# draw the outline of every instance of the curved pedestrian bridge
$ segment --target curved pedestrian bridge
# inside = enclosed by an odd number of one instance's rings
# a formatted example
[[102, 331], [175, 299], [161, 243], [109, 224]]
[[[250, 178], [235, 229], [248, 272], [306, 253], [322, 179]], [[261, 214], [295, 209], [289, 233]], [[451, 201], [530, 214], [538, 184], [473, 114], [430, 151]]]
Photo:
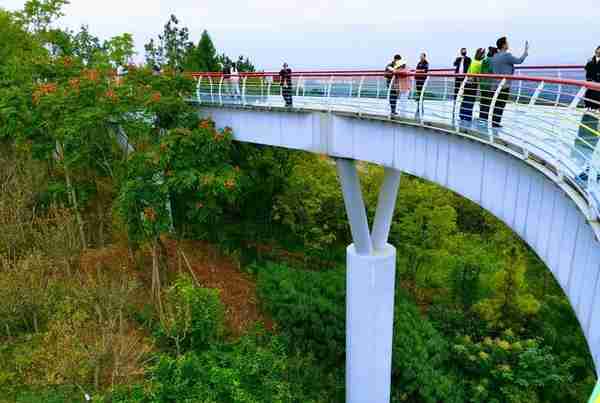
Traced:
[[[311, 72], [294, 74], [291, 88], [280, 85], [277, 73], [250, 73], [233, 80], [216, 73], [194, 73], [197, 83], [196, 101], [202, 115], [211, 117], [219, 127], [232, 127], [236, 140], [325, 154], [337, 160], [355, 246], [363, 245], [362, 253], [369, 256], [388, 241], [384, 223], [370, 235], [365, 219], [355, 211], [364, 210], [358, 180], [350, 187], [351, 173], [344, 179], [348, 161], [361, 160], [385, 166], [387, 172], [404, 172], [435, 182], [468, 198], [498, 217], [519, 234], [548, 266], [568, 297], [588, 343], [597, 371], [600, 367], [600, 227], [598, 223], [600, 208], [600, 160], [597, 147], [599, 113], [585, 108], [596, 104], [589, 97], [600, 85], [570, 79], [529, 75], [505, 76], [457, 76], [442, 70], [423, 74], [413, 72], [386, 79], [381, 72], [362, 71], [358, 72]], [[395, 201], [394, 179], [390, 176], [388, 190], [381, 190], [380, 203], [387, 191]], [[397, 90], [401, 81], [410, 84], [410, 92], [403, 94]], [[502, 108], [502, 88], [510, 90], [506, 105]], [[397, 95], [397, 115], [392, 115], [390, 105]], [[292, 95], [293, 107], [285, 107], [284, 96]]]

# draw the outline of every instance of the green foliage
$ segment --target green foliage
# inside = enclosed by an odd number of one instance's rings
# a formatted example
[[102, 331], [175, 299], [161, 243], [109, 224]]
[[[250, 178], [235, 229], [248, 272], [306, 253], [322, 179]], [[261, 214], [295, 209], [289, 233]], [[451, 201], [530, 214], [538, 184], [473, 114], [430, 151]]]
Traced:
[[461, 338], [452, 346], [452, 357], [457, 369], [462, 375], [465, 382], [465, 391], [470, 402], [509, 402], [520, 403], [553, 401], [559, 392], [571, 382], [572, 378], [569, 374], [572, 360], [560, 361], [549, 347], [544, 347], [537, 339], [518, 340], [509, 329], [501, 338], [492, 339], [488, 337], [480, 342], [474, 342], [468, 337]]
[[218, 290], [196, 287], [189, 278], [182, 277], [166, 292], [165, 309], [165, 314], [156, 332], [156, 336], [176, 348], [177, 355], [184, 351], [194, 350], [199, 351], [207, 348], [221, 339], [224, 330], [223, 326], [224, 308], [219, 298]]
[[266, 335], [260, 331], [243, 337], [233, 344], [215, 345], [205, 352], [190, 352], [176, 358], [163, 355], [159, 357], [151, 372], [148, 384], [116, 392], [112, 398], [112, 402], [225, 402], [257, 402], [331, 402], [331, 392], [314, 386], [327, 384], [332, 377], [319, 370], [314, 359], [310, 356], [296, 354], [289, 352], [284, 341], [278, 337]]
[[133, 37], [130, 33], [126, 33], [111, 38], [103, 43], [103, 48], [107, 54], [108, 60], [117, 65], [127, 65], [135, 53], [134, 46]]
[[185, 68], [190, 71], [213, 72], [221, 70], [218, 62], [216, 49], [208, 32], [205, 29], [202, 33], [198, 44], [189, 51], [185, 64]]
[[426, 319], [422, 317], [415, 306], [406, 299], [400, 290], [395, 302], [394, 326], [392, 358], [392, 379], [393, 385], [397, 385], [393, 390], [393, 395], [396, 401], [413, 401], [435, 403], [440, 401], [447, 402], [462, 402], [460, 391], [456, 386], [459, 380], [451, 376], [449, 370], [448, 344]]
[[318, 359], [332, 365], [340, 364], [344, 361], [345, 345], [345, 272], [338, 269], [317, 272], [291, 269], [284, 266], [273, 264], [269, 264], [258, 269], [257, 290], [258, 294], [266, 308], [281, 327], [284, 332], [291, 338], [293, 344], [303, 351], [312, 351]]
[[146, 57], [147, 65], [152, 66], [156, 65], [161, 66], [165, 65], [172, 69], [178, 69], [183, 68], [189, 50], [194, 46], [189, 40], [189, 31], [187, 27], [179, 27], [179, 21], [175, 15], [171, 15], [168, 22], [165, 25], [162, 34], [159, 34], [157, 43], [153, 39], [145, 45]]
[[274, 209], [274, 218], [298, 238], [308, 253], [322, 255], [331, 251], [334, 245], [343, 245], [349, 243], [349, 229], [346, 222], [343, 200], [335, 169], [330, 160], [310, 155], [304, 155], [297, 159], [289, 178], [286, 191], [277, 197]]
[[17, 14], [22, 23], [29, 28], [29, 30], [35, 33], [42, 33], [47, 30], [52, 22], [64, 15], [62, 10], [65, 5], [69, 4], [69, 0], [29, 0], [25, 2], [23, 10]]
[[484, 300], [477, 304], [476, 309], [481, 316], [493, 326], [508, 327], [513, 325], [517, 328], [520, 328], [526, 320], [536, 314], [540, 308], [540, 303], [533, 295], [528, 292], [525, 280], [525, 266], [522, 254], [517, 247], [513, 246], [508, 249], [505, 258], [505, 264], [502, 270], [497, 271], [492, 278], [492, 287], [493, 293], [491, 297]]

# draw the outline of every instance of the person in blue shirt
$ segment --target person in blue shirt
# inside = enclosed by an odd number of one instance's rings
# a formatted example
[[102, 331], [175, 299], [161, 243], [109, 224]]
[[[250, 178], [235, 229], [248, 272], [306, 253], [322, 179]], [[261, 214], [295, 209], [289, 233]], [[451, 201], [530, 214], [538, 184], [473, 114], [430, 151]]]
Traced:
[[[497, 45], [498, 53], [491, 59], [491, 63], [493, 74], [502, 75], [514, 75], [514, 66], [523, 63], [528, 56], [529, 45], [526, 41], [524, 53], [518, 58], [512, 55], [509, 51], [509, 45], [507, 37], [502, 37], [497, 40]], [[510, 89], [511, 81], [507, 80], [500, 92], [496, 101], [492, 119], [493, 121], [493, 127], [500, 128], [505, 106], [510, 97]]]

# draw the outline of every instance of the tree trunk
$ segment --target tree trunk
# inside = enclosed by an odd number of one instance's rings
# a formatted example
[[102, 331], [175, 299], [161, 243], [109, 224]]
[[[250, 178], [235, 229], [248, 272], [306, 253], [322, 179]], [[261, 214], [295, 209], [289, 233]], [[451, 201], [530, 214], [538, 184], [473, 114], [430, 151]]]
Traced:
[[[76, 218], [79, 228], [81, 244], [83, 249], [87, 248], [84, 226], [77, 199], [75, 191], [72, 185], [69, 169], [65, 163], [64, 166], [65, 178], [67, 183], [68, 193], [72, 204], [75, 210]], [[57, 145], [64, 161], [64, 153], [62, 145], [61, 146], [58, 142]]]
[[100, 200], [98, 202], [98, 221], [99, 219], [98, 228], [98, 247], [100, 248], [104, 247], [105, 243], [104, 238], [104, 213], [102, 204]]

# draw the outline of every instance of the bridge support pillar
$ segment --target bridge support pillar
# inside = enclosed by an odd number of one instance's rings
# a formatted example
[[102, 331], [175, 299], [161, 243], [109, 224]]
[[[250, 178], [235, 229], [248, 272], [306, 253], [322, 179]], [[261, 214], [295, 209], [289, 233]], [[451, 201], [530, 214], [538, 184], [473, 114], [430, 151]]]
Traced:
[[353, 244], [347, 248], [346, 301], [346, 403], [390, 403], [392, 348], [394, 301], [396, 253], [395, 247], [389, 245], [372, 255], [358, 255]]
[[372, 235], [369, 231], [368, 223], [357, 171], [353, 160], [337, 159], [336, 164], [344, 196], [344, 200], [354, 242], [347, 249], [346, 298], [346, 403], [389, 403], [390, 399], [395, 278], [396, 254], [395, 248], [387, 243], [400, 180], [400, 171], [386, 168], [383, 183], [379, 198]]

